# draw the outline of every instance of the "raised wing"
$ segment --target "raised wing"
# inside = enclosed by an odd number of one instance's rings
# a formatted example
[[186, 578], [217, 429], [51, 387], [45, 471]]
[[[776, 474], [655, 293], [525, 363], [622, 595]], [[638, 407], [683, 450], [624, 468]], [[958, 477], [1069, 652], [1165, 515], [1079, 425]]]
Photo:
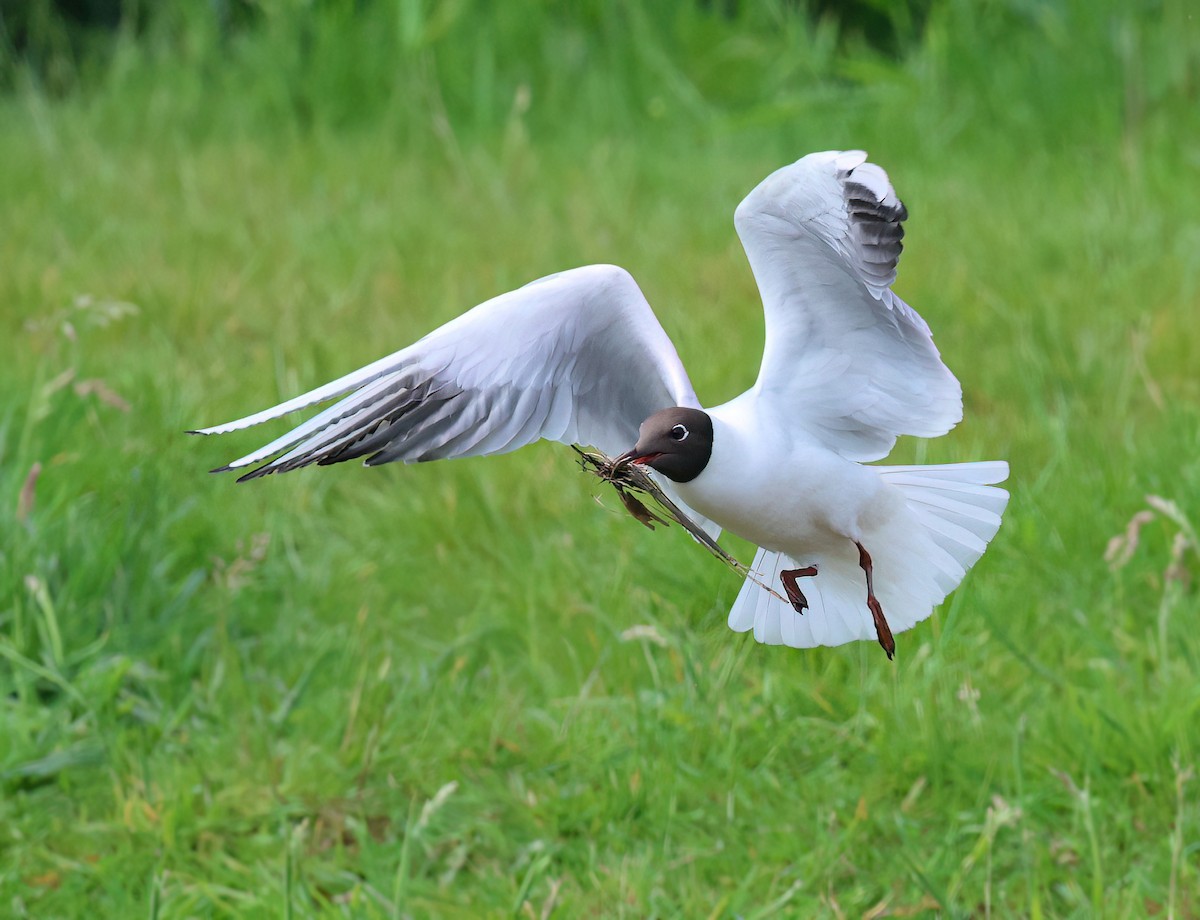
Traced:
[[881, 168], [868, 162], [861, 150], [811, 154], [771, 174], [736, 209], [735, 224], [763, 298], [766, 322], [764, 355], [756, 387], [761, 406], [806, 429], [828, 447], [851, 460], [868, 461], [886, 456], [901, 433], [929, 437], [945, 434], [962, 418], [961, 386], [941, 360], [925, 321], [892, 291], [907, 212]]
[[268, 461], [240, 478], [247, 479], [315, 464], [326, 465], [365, 456], [369, 465], [505, 453], [541, 438], [595, 446], [614, 456], [636, 442], [640, 422], [657, 410], [674, 405], [699, 407], [692, 386], [672, 344], [630, 274], [617, 267], [597, 264], [549, 276], [483, 303], [402, 350], [317, 389], [242, 419], [195, 432], [212, 435], [248, 427], [339, 396], [344, 398], [271, 443], [217, 470], [240, 469]]

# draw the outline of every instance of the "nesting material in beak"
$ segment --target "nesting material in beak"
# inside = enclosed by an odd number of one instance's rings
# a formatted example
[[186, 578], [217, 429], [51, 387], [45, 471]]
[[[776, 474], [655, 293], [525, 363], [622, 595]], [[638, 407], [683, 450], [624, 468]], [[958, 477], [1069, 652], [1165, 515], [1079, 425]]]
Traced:
[[[627, 511], [642, 524], [653, 530], [656, 523], [668, 526], [672, 521], [678, 524], [711, 553], [744, 578], [749, 579], [781, 600], [786, 600], [761, 580], [744, 564], [728, 553], [678, 506], [663, 491], [636, 461], [636, 454], [632, 449], [614, 459], [601, 452], [588, 450], [572, 445], [580, 457], [581, 467], [614, 487]], [[646, 497], [653, 503], [653, 510], [643, 501]]]

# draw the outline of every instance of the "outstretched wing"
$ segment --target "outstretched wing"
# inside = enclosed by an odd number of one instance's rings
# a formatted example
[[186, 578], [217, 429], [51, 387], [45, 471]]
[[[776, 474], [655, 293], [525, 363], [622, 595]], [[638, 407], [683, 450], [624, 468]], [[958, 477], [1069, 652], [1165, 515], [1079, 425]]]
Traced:
[[614, 455], [636, 442], [640, 423], [655, 411], [674, 405], [700, 407], [675, 349], [630, 274], [615, 266], [595, 265], [552, 275], [483, 303], [406, 348], [335, 381], [262, 412], [196, 432], [211, 435], [245, 428], [336, 397], [344, 398], [264, 447], [226, 465], [221, 471], [264, 464], [241, 477], [246, 479], [315, 464], [326, 465], [365, 456], [369, 465], [505, 453], [541, 438], [591, 445]]
[[734, 221], [763, 298], [766, 323], [765, 349], [756, 388], [760, 405], [779, 416], [782, 424], [800, 424], [829, 448], [850, 459], [864, 462], [886, 456], [901, 433], [929, 437], [945, 434], [962, 418], [961, 386], [941, 360], [925, 321], [892, 291], [907, 213], [883, 170], [858, 151], [811, 154], [773, 173], [751, 192], [737, 208]]

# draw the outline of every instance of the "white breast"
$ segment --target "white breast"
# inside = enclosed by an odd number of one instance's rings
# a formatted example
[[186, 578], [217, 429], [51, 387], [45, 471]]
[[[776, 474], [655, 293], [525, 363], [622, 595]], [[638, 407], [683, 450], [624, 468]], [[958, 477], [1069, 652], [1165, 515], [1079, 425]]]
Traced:
[[747, 394], [710, 411], [714, 427], [713, 453], [704, 471], [694, 481], [677, 486], [681, 497], [689, 505], [733, 533], [768, 549], [785, 552], [796, 559], [815, 557], [835, 546], [861, 538], [862, 532], [894, 513], [900, 500], [870, 468], [845, 459], [820, 445], [797, 426], [794, 430], [764, 424], [755, 409], [754, 400]]

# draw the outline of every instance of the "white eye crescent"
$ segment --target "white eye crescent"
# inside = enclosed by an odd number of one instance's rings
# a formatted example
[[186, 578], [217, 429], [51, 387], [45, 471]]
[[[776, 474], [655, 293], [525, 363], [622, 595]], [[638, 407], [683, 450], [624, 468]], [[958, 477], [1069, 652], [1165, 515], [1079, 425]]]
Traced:
[[671, 438], [677, 441], [685, 441], [689, 434], [688, 428], [681, 424], [677, 424], [671, 429], [670, 434]]

